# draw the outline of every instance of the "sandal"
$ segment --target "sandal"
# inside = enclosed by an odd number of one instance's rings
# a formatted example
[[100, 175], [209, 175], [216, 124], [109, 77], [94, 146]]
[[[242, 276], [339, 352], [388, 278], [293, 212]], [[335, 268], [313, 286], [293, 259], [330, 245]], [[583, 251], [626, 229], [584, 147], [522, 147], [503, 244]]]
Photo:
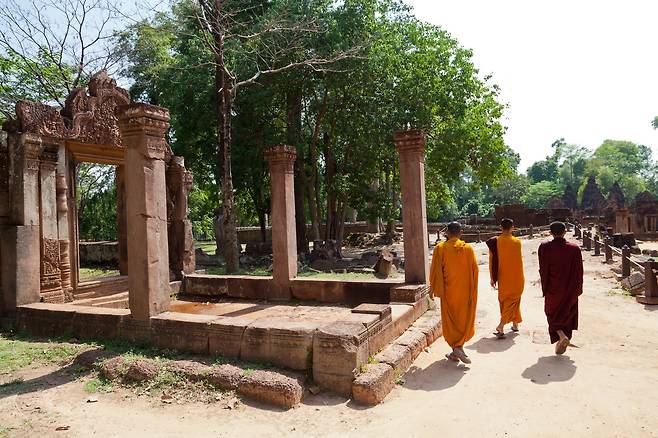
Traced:
[[568, 338], [565, 338], [558, 341], [555, 348], [555, 351], [557, 355], [561, 355], [565, 353], [570, 342]]
[[514, 332], [519, 332], [519, 328], [517, 327], [512, 326], [511, 330]]
[[459, 358], [453, 353], [448, 353], [450, 354], [445, 354], [445, 357], [450, 361], [455, 362], [459, 362]]
[[497, 339], [504, 339], [505, 337], [505, 333], [496, 331], [492, 333], [496, 336]]
[[464, 350], [457, 349], [459, 350], [454, 350], [452, 354], [454, 354], [460, 360], [464, 363], [467, 364], [471, 364], [471, 361], [469, 357], [462, 351]]

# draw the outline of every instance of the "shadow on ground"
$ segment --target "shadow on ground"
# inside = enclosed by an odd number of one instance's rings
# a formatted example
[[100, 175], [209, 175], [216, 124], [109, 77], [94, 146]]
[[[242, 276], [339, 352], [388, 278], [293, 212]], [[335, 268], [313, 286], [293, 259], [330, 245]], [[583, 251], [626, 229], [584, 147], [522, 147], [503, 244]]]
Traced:
[[414, 390], [435, 391], [444, 390], [455, 386], [464, 376], [469, 369], [468, 367], [443, 359], [444, 360], [434, 362], [425, 369], [413, 365], [405, 375], [405, 382], [403, 386], [408, 389]]
[[502, 352], [507, 350], [515, 344], [515, 339], [519, 334], [513, 332], [505, 335], [505, 338], [499, 339], [492, 335], [492, 337], [483, 337], [476, 342], [464, 348], [470, 350], [475, 350], [477, 353], [484, 354]]
[[80, 378], [87, 373], [80, 373], [75, 369], [79, 367], [72, 364], [48, 373], [41, 376], [26, 380], [19, 380], [11, 381], [0, 386], [0, 400], [15, 395], [22, 395], [45, 390], [67, 384]]
[[570, 380], [575, 374], [577, 368], [573, 360], [566, 356], [551, 355], [539, 358], [536, 363], [523, 371], [522, 376], [534, 383], [539, 384], [546, 384], [556, 382], [564, 382]]

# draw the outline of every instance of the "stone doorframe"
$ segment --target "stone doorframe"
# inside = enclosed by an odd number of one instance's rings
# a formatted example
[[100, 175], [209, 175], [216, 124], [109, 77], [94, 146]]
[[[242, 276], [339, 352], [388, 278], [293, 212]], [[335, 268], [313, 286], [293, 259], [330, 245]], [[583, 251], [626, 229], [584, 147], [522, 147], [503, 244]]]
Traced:
[[77, 215], [75, 197], [75, 162], [88, 162], [117, 165], [117, 211], [120, 240], [120, 270], [128, 273], [131, 312], [136, 319], [144, 320], [168, 308], [170, 272], [178, 279], [195, 270], [191, 224], [187, 217], [187, 195], [192, 183], [191, 173], [185, 169], [183, 159], [174, 156], [165, 138], [169, 125], [169, 110], [155, 106], [131, 102], [128, 93], [102, 71], [92, 77], [88, 85], [71, 92], [62, 111], [38, 102], [18, 102], [15, 118], [2, 128], [8, 132], [6, 152], [0, 149], [0, 160], [10, 169], [0, 176], [7, 179], [8, 195], [0, 197], [0, 212], [9, 212], [3, 218], [0, 214], [0, 286], [2, 290], [0, 312], [11, 316], [17, 306], [41, 301], [54, 302], [70, 301], [78, 281]]

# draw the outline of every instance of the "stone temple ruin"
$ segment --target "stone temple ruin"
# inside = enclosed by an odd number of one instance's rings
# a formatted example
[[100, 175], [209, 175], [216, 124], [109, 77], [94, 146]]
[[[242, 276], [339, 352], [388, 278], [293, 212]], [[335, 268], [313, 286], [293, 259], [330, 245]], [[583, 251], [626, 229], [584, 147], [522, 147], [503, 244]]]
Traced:
[[[174, 156], [166, 140], [169, 117], [167, 109], [130, 101], [129, 95], [102, 71], [93, 76], [88, 86], [72, 92], [61, 111], [40, 103], [18, 102], [15, 120], [5, 124], [0, 152], [0, 321], [39, 336], [68, 335], [81, 339], [121, 339], [189, 352], [255, 360], [306, 373], [321, 387], [366, 403], [377, 402], [394, 386], [395, 376], [404, 371], [423, 348], [441, 334], [437, 312], [428, 313], [428, 250], [424, 181], [425, 134], [416, 130], [395, 134], [394, 141], [400, 157], [405, 263], [405, 280], [339, 281], [297, 278], [294, 188], [295, 148], [276, 146], [266, 153], [271, 176], [273, 276], [265, 277], [196, 275], [191, 227], [187, 214], [187, 194], [193, 181], [181, 157]], [[117, 165], [117, 218], [121, 276], [106, 284], [86, 284], [79, 279], [75, 167], [79, 161]], [[377, 355], [379, 363], [368, 373], [360, 373], [369, 357]], [[114, 297], [123, 289], [126, 297]]]

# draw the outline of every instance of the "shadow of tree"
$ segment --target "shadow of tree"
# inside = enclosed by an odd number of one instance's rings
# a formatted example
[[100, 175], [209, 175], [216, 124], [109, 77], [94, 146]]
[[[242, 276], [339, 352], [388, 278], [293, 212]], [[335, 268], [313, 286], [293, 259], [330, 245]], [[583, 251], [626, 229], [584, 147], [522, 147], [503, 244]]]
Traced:
[[464, 376], [470, 368], [444, 359], [433, 363], [425, 369], [420, 368], [413, 365], [405, 375], [405, 382], [403, 386], [408, 389], [414, 390], [435, 391], [445, 390], [456, 385]]
[[507, 333], [505, 338], [501, 339], [494, 337], [483, 337], [473, 344], [472, 344], [464, 348], [471, 350], [474, 350], [478, 353], [483, 354], [493, 353], [506, 351], [515, 344], [515, 339], [518, 335], [518, 333]]
[[61, 386], [79, 379], [89, 372], [77, 372], [80, 365], [71, 364], [63, 368], [60, 368], [44, 375], [27, 380], [19, 380], [7, 383], [0, 387], [0, 400], [15, 395], [21, 395], [45, 390], [57, 386]]
[[539, 358], [536, 363], [523, 371], [522, 376], [534, 383], [539, 384], [546, 384], [554, 382], [562, 382], [570, 380], [575, 374], [577, 368], [573, 360], [566, 356], [551, 355]]

